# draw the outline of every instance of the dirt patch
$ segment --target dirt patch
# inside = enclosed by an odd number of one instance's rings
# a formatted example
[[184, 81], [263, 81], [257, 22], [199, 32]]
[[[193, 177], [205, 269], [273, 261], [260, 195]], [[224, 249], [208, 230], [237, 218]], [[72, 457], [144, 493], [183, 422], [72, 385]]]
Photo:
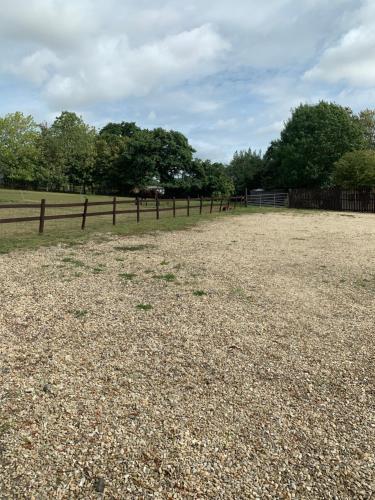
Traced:
[[[87, 244], [78, 248], [58, 247], [0, 257], [0, 496], [16, 498], [96, 498], [100, 494], [113, 498], [370, 498], [375, 490], [374, 475], [375, 423], [374, 287], [367, 285], [374, 275], [375, 216], [359, 214], [349, 218], [333, 213], [308, 215], [289, 213], [242, 216], [201, 224], [198, 230], [125, 238]], [[137, 251], [119, 252], [118, 248], [143, 247]], [[174, 279], [154, 279], [172, 275]]]

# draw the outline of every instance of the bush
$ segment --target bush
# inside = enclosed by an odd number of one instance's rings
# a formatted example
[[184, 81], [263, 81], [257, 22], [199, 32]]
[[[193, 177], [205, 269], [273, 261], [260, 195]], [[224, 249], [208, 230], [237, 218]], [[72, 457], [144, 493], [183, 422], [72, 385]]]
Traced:
[[345, 189], [360, 188], [371, 188], [375, 187], [375, 150], [358, 150], [344, 154], [336, 163], [335, 163], [333, 177], [335, 184]]

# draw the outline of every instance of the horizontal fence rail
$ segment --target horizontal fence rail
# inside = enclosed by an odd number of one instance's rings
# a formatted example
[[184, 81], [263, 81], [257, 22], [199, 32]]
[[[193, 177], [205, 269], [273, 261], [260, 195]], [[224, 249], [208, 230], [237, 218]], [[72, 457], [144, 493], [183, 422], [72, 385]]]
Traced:
[[[160, 213], [168, 212], [172, 212], [175, 218], [178, 211], [186, 211], [186, 215], [190, 216], [193, 210], [201, 215], [204, 209], [208, 208], [211, 214], [217, 207], [220, 212], [235, 208], [239, 205], [244, 205], [244, 197], [228, 197], [194, 198], [178, 199], [174, 198], [170, 199], [151, 199], [137, 198], [133, 200], [118, 200], [115, 196], [112, 200], [100, 202], [91, 202], [86, 199], [82, 202], [78, 203], [48, 203], [43, 198], [39, 204], [34, 203], [26, 204], [0, 204], [0, 216], [1, 214], [1, 209], [13, 210], [14, 209], [23, 209], [38, 210], [40, 214], [32, 216], [22, 217], [0, 218], [0, 224], [6, 224], [39, 221], [39, 233], [43, 234], [46, 221], [68, 219], [81, 219], [81, 230], [85, 229], [88, 217], [107, 216], [111, 216], [113, 225], [117, 224], [117, 215], [126, 214], [134, 214], [138, 223], [141, 221], [141, 214], [150, 213], [155, 213], [156, 219], [160, 219]], [[82, 211], [75, 213], [48, 215], [48, 209], [54, 209], [58, 208], [82, 208]], [[89, 211], [93, 207], [106, 207], [110, 206], [111, 210], [105, 210]], [[134, 208], [127, 209], [126, 206], [134, 205]]]
[[314, 209], [340, 211], [360, 212], [369, 213], [375, 213], [375, 192], [372, 190], [343, 190], [335, 188], [329, 189], [291, 189], [289, 195], [289, 207], [300, 209]]
[[288, 205], [288, 193], [282, 193], [258, 192], [260, 193], [256, 193], [248, 194], [246, 198], [248, 206], [271, 207], [278, 208], [286, 208]]

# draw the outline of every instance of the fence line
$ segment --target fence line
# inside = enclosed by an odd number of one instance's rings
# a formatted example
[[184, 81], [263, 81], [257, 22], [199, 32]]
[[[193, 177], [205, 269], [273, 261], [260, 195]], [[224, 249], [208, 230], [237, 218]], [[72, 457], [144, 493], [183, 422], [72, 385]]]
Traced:
[[246, 196], [247, 204], [249, 206], [269, 207], [280, 208], [286, 208], [288, 205], [288, 192], [258, 192], [256, 193], [251, 193]]
[[[219, 212], [230, 209], [232, 203], [234, 208], [239, 204], [244, 204], [244, 197], [231, 198], [231, 197], [212, 198], [182, 199], [143, 199], [137, 198], [133, 200], [118, 200], [115, 196], [112, 200], [100, 202], [89, 202], [87, 198], [82, 203], [48, 203], [43, 198], [40, 203], [20, 204], [1, 204], [0, 209], [39, 209], [39, 215], [35, 216], [4, 218], [0, 218], [0, 224], [5, 224], [27, 222], [39, 221], [39, 233], [43, 234], [46, 221], [78, 218], [81, 219], [81, 228], [83, 231], [86, 227], [87, 218], [92, 217], [110, 215], [112, 216], [112, 224], [116, 226], [117, 220], [117, 215], [124, 214], [135, 214], [137, 223], [140, 222], [142, 213], [155, 213], [156, 220], [160, 220], [160, 212], [172, 212], [174, 217], [176, 217], [177, 211], [186, 210], [186, 215], [190, 216], [192, 209], [199, 209], [199, 215], [201, 215], [205, 207], [210, 209], [211, 214], [214, 207], [219, 207]], [[82, 212], [76, 213], [53, 215], [48, 215], [48, 209], [53, 208], [79, 208], [82, 207]], [[89, 207], [100, 207], [111, 206], [111, 210], [89, 212]], [[122, 205], [135, 205], [135, 209], [117, 209]], [[165, 202], [172, 203], [172, 206], [165, 207], [160, 205], [160, 201]], [[151, 202], [155, 204], [154, 208], [142, 208], [144, 203], [148, 207]], [[183, 202], [187, 205], [180, 205], [176, 202]], [[200, 203], [196, 205], [191, 203], [195, 201]]]
[[344, 190], [337, 188], [332, 188], [328, 189], [291, 189], [289, 195], [289, 208], [314, 209], [358, 212], [375, 213], [375, 192], [372, 190]]

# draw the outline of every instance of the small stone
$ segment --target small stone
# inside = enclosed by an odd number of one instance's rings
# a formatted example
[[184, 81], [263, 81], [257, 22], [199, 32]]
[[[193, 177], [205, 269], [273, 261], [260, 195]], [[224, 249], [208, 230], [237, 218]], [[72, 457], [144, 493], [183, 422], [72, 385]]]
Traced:
[[48, 383], [44, 385], [43, 388], [43, 392], [48, 393], [52, 393], [52, 385]]
[[105, 482], [104, 478], [96, 478], [94, 483], [94, 487], [97, 492], [99, 493], [103, 493], [105, 488]]

